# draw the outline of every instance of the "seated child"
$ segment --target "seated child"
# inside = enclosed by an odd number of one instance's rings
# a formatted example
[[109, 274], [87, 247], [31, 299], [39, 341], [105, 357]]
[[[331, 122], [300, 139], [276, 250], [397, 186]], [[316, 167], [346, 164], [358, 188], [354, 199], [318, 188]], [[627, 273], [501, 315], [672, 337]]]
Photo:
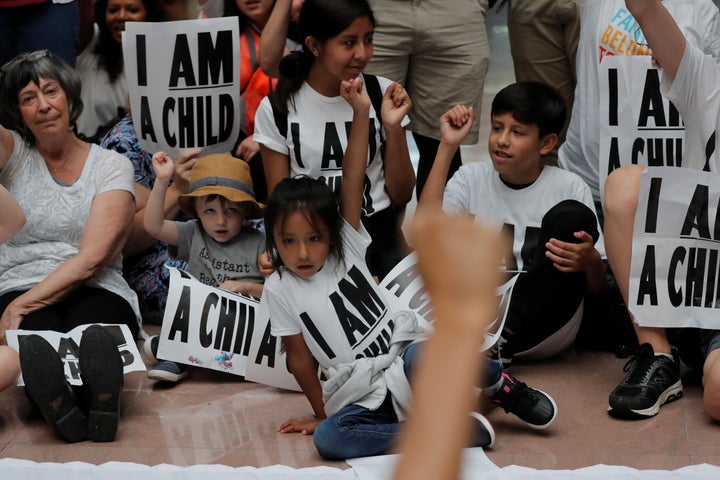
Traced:
[[[589, 187], [575, 174], [541, 163], [542, 156], [552, 151], [565, 120], [566, 110], [563, 100], [553, 88], [538, 82], [521, 82], [503, 88], [493, 100], [491, 112], [492, 123], [488, 143], [492, 163], [472, 163], [462, 166], [445, 186], [445, 179], [453, 154], [469, 130], [474, 118], [474, 110], [459, 104], [444, 114], [440, 121], [442, 140], [432, 169], [419, 203], [420, 207], [441, 205], [449, 213], [473, 215], [478, 221], [489, 221], [513, 239], [505, 254], [504, 269], [508, 272], [522, 272], [515, 283], [504, 327], [492, 353], [507, 369], [515, 356], [531, 352], [535, 358], [555, 355], [572, 344], [579, 325], [579, 309], [586, 291], [597, 293], [604, 288], [606, 270], [599, 251], [593, 246], [601, 236]], [[486, 391], [492, 399], [515, 381], [508, 373], [498, 369], [490, 374], [495, 376], [494, 386]]]
[[[255, 228], [245, 226], [247, 219], [262, 218], [264, 207], [255, 200], [252, 181], [247, 163], [228, 154], [215, 154], [199, 158], [192, 170], [188, 193], [178, 197], [181, 210], [197, 218], [191, 221], [181, 222], [165, 219], [163, 210], [165, 197], [174, 168], [172, 159], [165, 152], [157, 152], [152, 158], [156, 180], [147, 202], [143, 226], [151, 236], [168, 243], [171, 257], [187, 262], [187, 271], [205, 284], [234, 292], [260, 297], [263, 289], [263, 278], [258, 269], [258, 257], [264, 251], [264, 234]], [[188, 376], [187, 367], [164, 359], [148, 372], [149, 379], [176, 382]], [[142, 348], [149, 357], [156, 358], [159, 337], [151, 337]]]
[[[368, 148], [367, 138], [369, 127], [367, 120], [370, 100], [359, 77], [341, 82], [340, 93], [353, 109], [353, 119], [343, 166], [343, 181], [340, 188], [340, 210], [331, 189], [322, 181], [306, 177], [282, 179], [270, 195], [266, 209], [267, 249], [275, 269], [265, 283], [261, 304], [269, 314], [272, 333], [282, 339], [289, 367], [313, 409], [313, 417], [289, 419], [279, 427], [279, 432], [311, 434], [319, 454], [327, 459], [341, 459], [387, 453], [394, 444], [411, 395], [409, 382], [416, 359], [427, 333], [412, 311], [393, 311], [369, 271], [365, 259], [366, 250], [371, 241], [361, 221], [361, 212]], [[501, 405], [530, 405], [537, 411], [545, 409], [544, 425], [555, 418], [555, 403], [543, 393], [522, 385], [503, 391], [504, 396], [498, 399]], [[491, 446], [494, 440], [493, 428], [481, 414], [472, 412], [468, 423], [473, 425], [473, 446]], [[405, 113], [410, 105], [396, 105], [388, 114]], [[318, 377], [318, 363], [324, 380]]]

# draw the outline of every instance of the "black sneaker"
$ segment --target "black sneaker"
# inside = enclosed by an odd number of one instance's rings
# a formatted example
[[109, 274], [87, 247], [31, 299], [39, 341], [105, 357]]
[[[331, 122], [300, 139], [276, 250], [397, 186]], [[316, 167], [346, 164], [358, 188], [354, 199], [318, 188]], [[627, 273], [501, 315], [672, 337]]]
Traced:
[[493, 428], [489, 421], [482, 414], [475, 412], [469, 412], [473, 422], [473, 424], [470, 445], [474, 447], [490, 447], [494, 444], [495, 438], [495, 433]]
[[72, 443], [82, 441], [87, 438], [87, 419], [76, 402], [76, 398], [65, 378], [64, 366], [56, 350], [43, 338], [37, 335], [28, 335], [21, 337], [19, 344], [19, 355], [22, 374], [27, 394], [31, 400], [39, 409], [46, 420], [55, 430], [62, 439]]
[[507, 413], [512, 413], [533, 428], [542, 429], [549, 427], [554, 421], [557, 415], [557, 406], [553, 398], [544, 392], [528, 386], [507, 373], [502, 372], [502, 385], [496, 392], [489, 396], [490, 401], [501, 408]]
[[636, 355], [626, 363], [623, 370], [627, 373], [624, 379], [613, 391], [609, 397], [608, 411], [611, 415], [622, 418], [648, 418], [657, 414], [661, 405], [679, 399], [682, 395], [683, 389], [680, 377], [680, 363], [677, 351], [673, 349], [672, 358], [662, 355], [655, 355], [651, 345], [646, 343], [640, 346]]
[[88, 433], [90, 440], [97, 442], [109, 442], [114, 440], [116, 435], [119, 415], [119, 400], [123, 382], [123, 364], [117, 345], [112, 336], [100, 326], [94, 325], [85, 329], [82, 335], [79, 351], [79, 360], [81, 376], [89, 396]]

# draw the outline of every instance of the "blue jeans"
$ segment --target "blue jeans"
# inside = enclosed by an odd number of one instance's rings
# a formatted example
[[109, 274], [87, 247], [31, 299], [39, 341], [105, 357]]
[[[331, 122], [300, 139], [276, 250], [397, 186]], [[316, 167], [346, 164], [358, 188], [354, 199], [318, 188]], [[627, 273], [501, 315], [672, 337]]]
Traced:
[[[355, 404], [345, 406], [319, 424], [316, 428], [313, 438], [316, 447], [320, 455], [327, 459], [343, 459], [383, 454], [387, 452], [394, 444], [398, 435], [400, 424], [392, 404], [391, 394], [388, 394], [379, 408], [373, 411]], [[422, 341], [409, 346], [402, 355], [405, 374], [410, 379]]]

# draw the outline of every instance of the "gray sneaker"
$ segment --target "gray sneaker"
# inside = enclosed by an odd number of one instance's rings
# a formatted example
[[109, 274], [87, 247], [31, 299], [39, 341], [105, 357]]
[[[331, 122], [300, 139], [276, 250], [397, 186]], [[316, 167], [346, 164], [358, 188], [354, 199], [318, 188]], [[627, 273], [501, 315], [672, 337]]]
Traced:
[[187, 377], [189, 373], [187, 366], [176, 362], [166, 360], [162, 360], [150, 370], [148, 372], [147, 376], [150, 380], [173, 382], [178, 382]]

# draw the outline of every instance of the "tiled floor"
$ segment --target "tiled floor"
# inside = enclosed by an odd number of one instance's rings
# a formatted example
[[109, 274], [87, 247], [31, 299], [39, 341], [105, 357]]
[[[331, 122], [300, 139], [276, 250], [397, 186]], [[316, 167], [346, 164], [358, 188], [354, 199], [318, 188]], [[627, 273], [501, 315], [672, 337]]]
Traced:
[[[324, 465], [347, 468], [345, 462], [325, 462], [318, 457], [308, 436], [276, 434], [276, 427], [287, 418], [310, 414], [310, 408], [302, 394], [282, 392], [220, 373], [196, 369], [186, 381], [174, 387], [163, 387], [148, 380], [142, 371], [127, 375], [122, 402], [122, 415], [117, 441], [107, 444], [84, 443], [69, 445], [56, 438], [37, 413], [33, 412], [21, 388], [12, 388], [0, 393], [0, 458], [15, 458], [54, 462], [81, 461], [99, 464], [109, 461], [125, 461], [152, 465], [168, 463], [184, 466], [195, 464], [223, 464], [233, 466], [263, 466], [282, 464], [297, 467]], [[557, 422], [547, 431], [532, 431], [501, 411], [494, 411], [489, 416], [497, 430], [497, 443], [487, 454], [499, 466], [514, 464], [546, 469], [571, 469], [599, 463], [625, 465], [637, 468], [672, 469], [699, 463], [720, 464], [719, 426], [711, 422], [703, 412], [701, 388], [696, 385], [686, 387], [684, 398], [662, 408], [661, 413], [653, 419], [633, 422], [611, 419], [606, 412], [607, 395], [622, 377], [624, 361], [602, 352], [571, 352], [561, 358], [536, 364], [515, 366], [513, 373], [519, 378], [552, 394], [558, 403], [560, 413]], [[507, 48], [507, 35], [501, 18], [490, 17], [488, 24], [494, 56], [486, 83], [485, 98], [489, 101], [497, 90], [512, 80], [512, 69]], [[484, 159], [485, 145], [482, 141], [476, 146], [466, 148], [466, 161]], [[486, 133], [489, 108], [484, 107], [481, 116]]]
[[[183, 466], [198, 464], [223, 464], [231, 466], [263, 466], [282, 464], [297, 467], [324, 465], [347, 468], [345, 462], [326, 462], [319, 458], [309, 437], [297, 434], [283, 435], [276, 433], [277, 426], [288, 417], [309, 415], [310, 409], [302, 394], [284, 392], [243, 381], [227, 374], [196, 369], [187, 380], [169, 389], [147, 380], [141, 371], [127, 375], [122, 401], [122, 414], [117, 441], [105, 444], [90, 443], [67, 444], [55, 437], [43, 420], [31, 407], [20, 388], [12, 388], [0, 394], [0, 457], [56, 462], [81, 461], [99, 464], [109, 461], [124, 461], [152, 465], [167, 463]], [[556, 360], [512, 367], [517, 377], [552, 394], [560, 407], [558, 419], [548, 431], [538, 431], [527, 428], [515, 418], [498, 410], [488, 414], [497, 431], [497, 443], [487, 454], [498, 466], [514, 464], [546, 469], [572, 469], [599, 463], [668, 470], [699, 463], [720, 464], [719, 428], [704, 415], [700, 386], [686, 386], [684, 398], [663, 407], [658, 417], [643, 421], [621, 421], [610, 418], [605, 411], [608, 394], [622, 376], [623, 361], [603, 352], [572, 352]]]

